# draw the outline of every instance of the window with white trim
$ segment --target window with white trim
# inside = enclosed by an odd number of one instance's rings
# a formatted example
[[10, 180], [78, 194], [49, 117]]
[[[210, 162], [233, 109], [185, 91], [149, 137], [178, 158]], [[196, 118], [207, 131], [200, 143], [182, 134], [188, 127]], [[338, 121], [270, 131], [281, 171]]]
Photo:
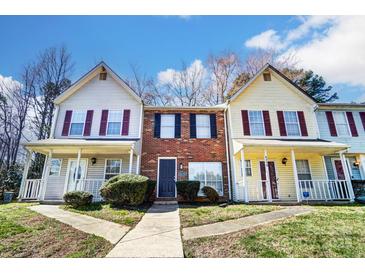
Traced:
[[107, 180], [116, 175], [121, 174], [122, 161], [118, 159], [106, 159], [105, 166], [104, 179]]
[[[246, 176], [252, 176], [252, 173], [251, 160], [245, 160], [245, 166], [246, 172]], [[241, 176], [243, 176], [242, 165], [242, 160], [240, 160], [240, 172]]]
[[200, 181], [200, 188], [205, 186], [209, 186], [213, 188], [217, 191], [219, 195], [223, 195], [223, 183], [222, 170], [222, 166], [221, 162], [189, 162], [189, 180], [196, 180]]
[[299, 180], [302, 181], [301, 184], [303, 188], [309, 188], [307, 187], [313, 188], [313, 182], [311, 181], [312, 179], [309, 163], [309, 161], [307, 160], [296, 160], [297, 173], [298, 177]]
[[263, 115], [262, 111], [249, 111], [248, 113], [249, 118], [249, 122], [251, 135], [256, 136], [265, 136], [265, 131], [264, 124]]
[[107, 135], [120, 135], [121, 131], [122, 115], [122, 111], [120, 110], [110, 110], [108, 114], [107, 133]]
[[196, 137], [199, 138], [211, 138], [210, 118], [210, 116], [209, 115], [201, 114], [197, 114], [196, 117]]
[[160, 138], [174, 138], [175, 136], [175, 114], [162, 114], [161, 117], [160, 134]]
[[301, 136], [300, 129], [299, 121], [298, 116], [296, 111], [284, 111], [284, 118], [287, 135], [288, 136]]
[[61, 159], [52, 158], [50, 162], [50, 165], [49, 176], [60, 176], [61, 167], [62, 161]]
[[350, 136], [350, 133], [347, 118], [345, 112], [338, 111], [334, 111], [333, 114], [334, 119], [338, 136]]
[[69, 135], [72, 136], [79, 136], [83, 135], [84, 128], [85, 124], [86, 116], [86, 111], [75, 111], [72, 113], [72, 117], [71, 122]]

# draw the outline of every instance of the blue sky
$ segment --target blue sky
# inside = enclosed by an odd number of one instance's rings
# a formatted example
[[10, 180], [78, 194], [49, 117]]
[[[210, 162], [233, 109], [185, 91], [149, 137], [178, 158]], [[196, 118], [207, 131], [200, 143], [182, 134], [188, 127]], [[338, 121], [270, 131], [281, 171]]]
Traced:
[[[364, 89], [365, 83], [351, 73], [346, 79], [345, 75], [339, 80], [337, 76], [341, 66], [334, 71], [330, 56], [325, 61], [323, 55], [323, 47], [327, 44], [321, 45], [319, 56], [312, 56], [318, 45], [317, 40], [330, 44], [332, 38], [331, 33], [351, 23], [345, 23], [343, 19], [333, 18], [316, 19], [287, 16], [192, 16], [188, 17], [166, 16], [28, 16], [0, 16], [1, 35], [0, 52], [0, 75], [17, 79], [23, 65], [34, 58], [38, 52], [47, 47], [65, 44], [72, 54], [75, 65], [73, 76], [74, 81], [99, 61], [104, 60], [118, 73], [123, 77], [127, 76], [130, 72], [129, 63], [138, 64], [141, 70], [152, 76], [156, 76], [160, 72], [170, 68], [178, 69], [182, 60], [191, 63], [195, 60], [205, 60], [210, 53], [217, 53], [229, 49], [237, 52], [243, 57], [251, 50], [275, 45], [279, 51], [286, 52], [295, 48], [305, 60], [303, 67], [313, 68], [315, 72], [324, 75], [328, 83], [334, 85], [340, 92], [341, 101], [362, 100], [365, 93]], [[345, 56], [335, 55], [332, 59], [336, 57], [351, 61]], [[343, 52], [351, 50], [348, 45], [344, 45]], [[318, 62], [325, 63], [318, 66]], [[330, 41], [321, 41], [326, 39]]]

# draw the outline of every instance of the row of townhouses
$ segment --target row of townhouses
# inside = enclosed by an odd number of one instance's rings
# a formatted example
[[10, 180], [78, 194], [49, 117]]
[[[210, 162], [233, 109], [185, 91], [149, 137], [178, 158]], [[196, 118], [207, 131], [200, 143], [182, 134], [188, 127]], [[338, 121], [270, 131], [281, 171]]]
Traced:
[[[83, 190], [93, 193], [95, 202], [100, 200], [99, 189], [108, 178], [121, 173], [134, 173], [144, 175], [157, 182], [156, 198], [173, 198], [177, 196], [175, 183], [179, 180], [199, 180], [202, 186], [207, 185], [215, 188], [223, 200], [251, 202], [276, 202], [329, 201], [338, 200], [353, 201], [355, 195], [350, 181], [365, 179], [365, 106], [358, 104], [318, 104], [303, 90], [297, 86], [271, 65], [267, 64], [244, 86], [224, 104], [210, 107], [172, 107], [146, 106], [136, 94], [121, 78], [102, 62], [81, 78], [55, 100], [56, 109], [49, 139], [29, 142], [23, 145], [28, 151], [19, 198], [54, 202], [61, 201], [65, 192], [76, 190]], [[37, 179], [26, 179], [33, 152], [47, 155], [42, 177]]]

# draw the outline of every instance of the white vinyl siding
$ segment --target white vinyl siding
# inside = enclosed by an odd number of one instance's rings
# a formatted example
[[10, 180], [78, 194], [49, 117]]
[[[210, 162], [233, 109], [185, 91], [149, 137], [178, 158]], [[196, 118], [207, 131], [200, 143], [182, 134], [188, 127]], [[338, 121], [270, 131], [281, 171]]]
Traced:
[[263, 117], [262, 111], [249, 111], [249, 118], [250, 132], [252, 136], [265, 136], [264, 122]]
[[175, 115], [173, 114], [163, 114], [162, 113], [161, 118], [160, 138], [174, 138], [175, 136]]
[[106, 180], [111, 178], [112, 177], [121, 173], [122, 163], [123, 162], [119, 159], [106, 159], [105, 162], [105, 166], [104, 179]]
[[200, 187], [209, 186], [213, 188], [217, 191], [219, 195], [223, 195], [223, 185], [222, 168], [222, 164], [219, 162], [189, 162], [189, 180], [196, 180], [200, 181]]
[[284, 111], [284, 117], [287, 136], [301, 136], [299, 122], [298, 116], [296, 111]]
[[199, 138], [211, 138], [210, 120], [210, 116], [208, 115], [202, 115], [198, 114], [197, 116], [196, 114], [196, 137]]
[[112, 110], [108, 112], [107, 134], [108, 135], [120, 135], [121, 131], [122, 115], [122, 111], [118, 111]]
[[71, 120], [69, 136], [79, 136], [83, 135], [84, 126], [85, 126], [86, 115], [86, 111], [73, 111]]
[[338, 136], [343, 136], [345, 137], [350, 136], [349, 126], [347, 120], [347, 118], [345, 112], [342, 112], [336, 111], [332, 113], [334, 114], [333, 115], [335, 123]]

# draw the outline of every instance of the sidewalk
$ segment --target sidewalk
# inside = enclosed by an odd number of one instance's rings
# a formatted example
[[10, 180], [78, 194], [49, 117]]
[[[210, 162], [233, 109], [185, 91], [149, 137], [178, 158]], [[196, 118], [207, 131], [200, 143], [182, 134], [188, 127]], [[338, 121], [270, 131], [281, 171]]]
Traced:
[[179, 209], [177, 204], [161, 205], [154, 204], [147, 212], [136, 226], [111, 250], [107, 257], [129, 257], [150, 258], [183, 257], [183, 250], [180, 232], [180, 226]]
[[182, 231], [184, 241], [185, 240], [195, 239], [198, 238], [212, 236], [230, 233], [242, 230], [269, 223], [290, 217], [299, 215], [311, 212], [313, 210], [309, 207], [297, 206], [293, 206], [284, 209], [256, 215], [254, 215], [242, 218], [227, 221], [204, 225], [200, 226], [184, 228]]
[[104, 220], [100, 219], [94, 218], [93, 217], [75, 213], [60, 209], [58, 205], [39, 205], [28, 207], [32, 210], [46, 216], [47, 217], [55, 219], [61, 222], [69, 225], [77, 229], [90, 234], [94, 234], [98, 236], [102, 237], [109, 241], [113, 244], [115, 244], [128, 232], [129, 228], [128, 226], [118, 224]]

